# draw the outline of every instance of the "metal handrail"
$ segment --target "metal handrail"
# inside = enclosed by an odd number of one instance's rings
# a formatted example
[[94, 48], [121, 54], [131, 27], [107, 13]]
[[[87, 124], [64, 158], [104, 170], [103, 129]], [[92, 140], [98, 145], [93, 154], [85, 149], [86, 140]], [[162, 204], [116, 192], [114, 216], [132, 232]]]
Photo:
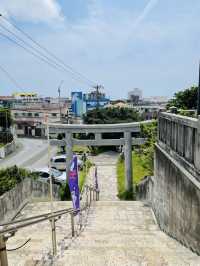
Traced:
[[[9, 237], [15, 234], [15, 232], [19, 229], [26, 227], [43, 222], [49, 220], [51, 223], [52, 235], [52, 239], [53, 255], [56, 255], [57, 251], [56, 242], [56, 231], [55, 222], [57, 221], [56, 218], [60, 219], [62, 215], [66, 214], [70, 214], [71, 218], [71, 223], [72, 237], [76, 236], [75, 235], [75, 232], [74, 217], [78, 212], [71, 208], [67, 208], [69, 209], [65, 209], [48, 213], [17, 220], [11, 222], [5, 223], [0, 225], [0, 265], [3, 266], [7, 266], [8, 264], [6, 246], [6, 242], [8, 238]], [[83, 194], [85, 189], [86, 189], [86, 204], [80, 209], [80, 213], [81, 212], [87, 209], [90, 205], [92, 200], [95, 200], [94, 195], [95, 191], [96, 193], [96, 200], [99, 200], [99, 190], [91, 186], [87, 185], [85, 185], [81, 193], [81, 195]], [[90, 191], [90, 201], [88, 204], [88, 191]], [[93, 198], [92, 195], [92, 191], [93, 193]]]
[[[33, 221], [26, 223], [22, 225], [18, 225], [13, 227], [5, 228], [7, 229], [0, 230], [0, 235], [11, 232], [16, 231], [16, 229], [21, 228], [38, 223], [42, 222], [49, 219], [58, 217], [63, 215], [67, 213], [71, 214], [75, 214], [78, 212], [76, 211], [75, 211], [71, 208], [67, 208], [69, 209], [65, 209], [52, 212], [54, 213], [51, 212], [39, 215], [26, 218], [9, 222], [7, 223], [0, 224], [0, 227], [2, 227], [14, 224], [28, 221], [33, 220]], [[95, 192], [98, 192], [97, 189], [91, 186], [87, 185], [85, 185], [85, 188]], [[79, 210], [81, 211], [85, 209], [84, 207]]]
[[71, 214], [75, 214], [77, 212], [73, 210], [68, 210], [64, 211], [61, 213], [59, 213], [52, 215], [47, 216], [49, 217], [44, 216], [43, 218], [41, 217], [42, 218], [37, 218], [37, 221], [36, 219], [35, 221], [33, 216], [32, 219], [33, 221], [28, 222], [23, 224], [21, 224], [14, 226], [1, 230], [0, 231], [0, 235], [7, 233], [11, 233], [17, 230], [18, 229], [26, 227], [32, 225], [48, 220], [52, 219], [53, 218], [59, 217], [67, 213]]
[[[5, 226], [11, 225], [13, 224], [20, 223], [25, 221], [34, 220], [38, 218], [45, 217], [48, 219], [50, 214], [51, 216], [52, 212], [47, 212], [49, 213], [45, 213], [40, 215], [29, 217], [22, 219], [15, 220], [8, 222], [0, 224], [0, 227]], [[67, 208], [69, 209], [64, 209], [56, 211], [53, 212], [53, 214], [55, 214], [59, 213], [60, 214], [56, 216], [59, 216], [66, 213], [66, 211], [73, 211], [73, 208]], [[81, 196], [83, 195], [85, 188], [87, 189], [91, 189], [96, 192], [98, 192], [98, 190], [97, 189], [92, 187], [93, 186], [85, 185], [81, 192]], [[1, 231], [0, 229], [0, 233], [1, 235]], [[46, 217], [47, 215], [48, 217]]]
[[[0, 227], [5, 226], [6, 226], [22, 222], [34, 219], [35, 221], [35, 219], [43, 217], [48, 216], [53, 213], [51, 212], [47, 213], [39, 215], [26, 218], [17, 220], [15, 220], [5, 223], [0, 224]], [[64, 209], [52, 212], [54, 213], [59, 213], [67, 210], [71, 210], [69, 209], [74, 210], [71, 208], [67, 209]]]

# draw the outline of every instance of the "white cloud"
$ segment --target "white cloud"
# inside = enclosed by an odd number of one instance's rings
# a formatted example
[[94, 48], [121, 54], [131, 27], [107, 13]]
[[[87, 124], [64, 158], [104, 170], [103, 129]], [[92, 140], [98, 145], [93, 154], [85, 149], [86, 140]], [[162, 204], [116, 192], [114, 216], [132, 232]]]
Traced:
[[4, 15], [9, 16], [7, 17], [11, 16], [23, 21], [30, 21], [35, 23], [42, 22], [48, 23], [56, 20], [57, 21], [62, 21], [63, 19], [61, 8], [57, 1], [55, 0], [5, 0], [1, 0], [0, 3], [0, 12]]
[[141, 14], [140, 14], [134, 22], [132, 26], [132, 30], [136, 28], [141, 24], [144, 19], [145, 21], [145, 19], [156, 5], [158, 2], [158, 0], [150, 0], [146, 6], [145, 7]]

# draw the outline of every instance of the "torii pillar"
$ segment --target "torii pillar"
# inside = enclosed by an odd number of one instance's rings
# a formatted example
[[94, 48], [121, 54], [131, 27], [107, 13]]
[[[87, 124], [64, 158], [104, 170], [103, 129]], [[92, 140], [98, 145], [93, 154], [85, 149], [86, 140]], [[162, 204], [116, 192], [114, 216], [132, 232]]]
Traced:
[[124, 150], [125, 154], [124, 153], [125, 157], [125, 190], [132, 193], [133, 191], [133, 183], [132, 166], [132, 137], [131, 132], [126, 131], [125, 133], [124, 131], [125, 148]]
[[70, 169], [70, 165], [72, 160], [73, 154], [73, 146], [72, 133], [70, 132], [66, 132], [65, 134], [66, 150], [66, 176], [68, 181], [68, 178]]

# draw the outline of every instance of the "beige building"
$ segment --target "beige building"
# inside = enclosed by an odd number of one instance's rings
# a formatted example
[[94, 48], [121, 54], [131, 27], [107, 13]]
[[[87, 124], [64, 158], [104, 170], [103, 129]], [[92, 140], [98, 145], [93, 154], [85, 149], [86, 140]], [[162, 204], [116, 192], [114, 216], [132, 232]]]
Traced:
[[43, 123], [45, 122], [46, 117], [48, 117], [49, 124], [50, 123], [52, 123], [62, 121], [67, 122], [68, 115], [69, 111], [66, 105], [64, 103], [60, 108], [59, 104], [54, 104], [48, 103], [50, 104], [36, 104], [18, 105], [14, 106], [11, 111], [14, 122], [15, 123], [16, 133], [18, 136], [41, 137], [45, 137], [46, 135], [46, 129]]

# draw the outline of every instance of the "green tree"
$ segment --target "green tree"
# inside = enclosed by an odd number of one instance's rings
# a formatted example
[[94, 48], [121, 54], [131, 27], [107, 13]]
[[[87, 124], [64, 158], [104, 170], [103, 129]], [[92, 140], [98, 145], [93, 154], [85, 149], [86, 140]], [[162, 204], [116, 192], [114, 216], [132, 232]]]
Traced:
[[10, 127], [12, 123], [11, 114], [10, 109], [2, 108], [0, 108], [0, 127], [2, 127], [4, 129], [10, 128]]
[[19, 183], [25, 179], [27, 177], [36, 179], [37, 177], [36, 175], [25, 169], [21, 168], [18, 168], [16, 165], [11, 167], [3, 169], [0, 170], [0, 196], [4, 193], [15, 187], [15, 185]]
[[90, 111], [85, 115], [83, 117], [84, 123], [87, 124], [110, 124], [130, 122], [140, 121], [141, 119], [139, 113], [134, 110], [130, 108], [123, 108], [125, 107], [120, 108], [120, 107], [115, 108], [107, 107], [109, 108], [95, 109]]
[[0, 108], [0, 143], [6, 144], [7, 143], [11, 142], [13, 139], [13, 137], [10, 131], [10, 128], [12, 124], [12, 121], [10, 109], [4, 108]]
[[174, 97], [170, 100], [169, 101], [167, 105], [167, 108], [169, 108], [173, 106], [177, 107], [178, 109], [182, 109], [186, 110], [191, 109], [196, 109], [197, 107], [197, 100], [198, 88], [194, 86], [193, 86], [189, 88], [175, 93]]
[[141, 127], [141, 136], [145, 138], [146, 138], [146, 140], [145, 144], [140, 147], [140, 149], [139, 153], [141, 157], [141, 162], [144, 168], [147, 169], [148, 173], [151, 175], [153, 175], [154, 167], [154, 156], [155, 146], [157, 135], [157, 121], [155, 121], [149, 124], [142, 124]]

